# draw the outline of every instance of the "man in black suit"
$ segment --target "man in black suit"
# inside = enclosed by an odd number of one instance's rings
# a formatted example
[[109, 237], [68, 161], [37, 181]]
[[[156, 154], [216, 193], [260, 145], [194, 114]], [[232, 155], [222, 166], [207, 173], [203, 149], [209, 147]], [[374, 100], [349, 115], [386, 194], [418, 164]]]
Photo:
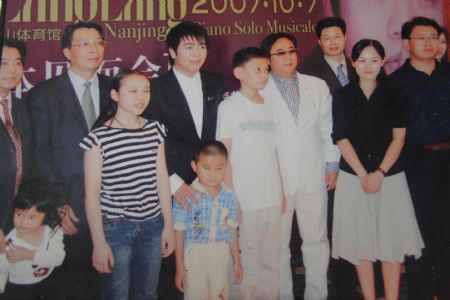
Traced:
[[[29, 112], [26, 102], [13, 96], [11, 92], [21, 81], [24, 72], [23, 65], [26, 54], [26, 48], [24, 43], [16, 40], [5, 40], [3, 44], [2, 59], [0, 69], [0, 168], [0, 252], [4, 251], [5, 244], [4, 237], [12, 227], [12, 202], [19, 186], [21, 181], [26, 180], [30, 174], [32, 144], [31, 141], [31, 128]], [[21, 161], [21, 170], [17, 163]], [[19, 153], [15, 148], [20, 148]], [[14, 138], [18, 137], [15, 143]], [[10, 134], [16, 135], [15, 137]]]
[[[304, 73], [321, 78], [326, 82], [332, 95], [338, 89], [356, 78], [350, 59], [346, 57], [345, 53], [346, 33], [346, 24], [344, 20], [338, 17], [328, 17], [319, 21], [316, 26], [316, 33], [319, 45], [323, 51], [323, 55], [312, 61], [310, 65], [304, 69]], [[345, 299], [358, 299], [358, 295], [356, 289], [358, 282], [354, 266], [348, 262], [342, 259], [330, 259], [330, 270], [332, 281], [336, 285], [340, 298]], [[329, 240], [331, 241], [333, 213], [334, 193], [334, 189], [328, 192], [328, 230]]]
[[[167, 136], [165, 143], [167, 165], [170, 177], [171, 191], [176, 200], [184, 207], [188, 207], [186, 199], [200, 193], [189, 186], [196, 176], [191, 167], [190, 163], [195, 157], [195, 152], [201, 141], [215, 139], [218, 106], [223, 97], [224, 89], [223, 79], [219, 76], [200, 69], [206, 60], [209, 38], [205, 29], [197, 23], [185, 21], [172, 28], [167, 37], [167, 44], [172, 68], [165, 74], [152, 80], [151, 102], [145, 114], [151, 119], [158, 120], [167, 127]], [[175, 290], [174, 281], [174, 267], [173, 256], [168, 260], [163, 261], [162, 272], [159, 291], [160, 299], [174, 299], [175, 295], [169, 290]], [[170, 283], [170, 289], [162, 288], [161, 284]]]
[[80, 22], [66, 27], [62, 35], [61, 46], [64, 55], [69, 62], [70, 66], [69, 70], [58, 76], [45, 81], [35, 86], [29, 93], [29, 98], [34, 134], [35, 151], [33, 160], [35, 175], [59, 184], [64, 205], [61, 210], [61, 221], [65, 234], [66, 258], [61, 271], [61, 279], [65, 292], [62, 299], [97, 299], [98, 283], [97, 275], [92, 267], [91, 261], [92, 247], [84, 210], [83, 150], [77, 144], [86, 136], [100, 111], [109, 98], [109, 79], [96, 73], [103, 59], [105, 48], [103, 28], [99, 24], [84, 22]]

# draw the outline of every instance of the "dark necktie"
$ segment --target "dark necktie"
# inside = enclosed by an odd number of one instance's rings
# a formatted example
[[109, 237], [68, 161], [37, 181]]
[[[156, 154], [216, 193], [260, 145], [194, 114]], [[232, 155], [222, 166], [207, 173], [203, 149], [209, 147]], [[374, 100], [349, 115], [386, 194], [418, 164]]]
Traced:
[[23, 169], [22, 168], [23, 159], [22, 152], [22, 146], [19, 134], [18, 134], [13, 125], [11, 116], [9, 110], [9, 106], [8, 99], [1, 99], [1, 103], [4, 112], [5, 126], [13, 143], [15, 149], [16, 165], [16, 179], [15, 184], [14, 197], [17, 193], [21, 181]]

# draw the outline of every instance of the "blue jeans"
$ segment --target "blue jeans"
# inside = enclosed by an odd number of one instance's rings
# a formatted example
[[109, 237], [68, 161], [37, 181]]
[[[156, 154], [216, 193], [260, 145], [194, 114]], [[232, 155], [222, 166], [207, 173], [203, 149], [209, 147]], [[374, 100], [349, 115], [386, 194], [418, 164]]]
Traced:
[[101, 299], [108, 300], [144, 300], [157, 299], [156, 292], [161, 263], [161, 249], [160, 245], [163, 226], [163, 220], [161, 215], [152, 219], [140, 222], [129, 221], [123, 218], [111, 219], [104, 219], [103, 222], [105, 237], [108, 244], [111, 248], [114, 256], [115, 264], [110, 274], [101, 274]]

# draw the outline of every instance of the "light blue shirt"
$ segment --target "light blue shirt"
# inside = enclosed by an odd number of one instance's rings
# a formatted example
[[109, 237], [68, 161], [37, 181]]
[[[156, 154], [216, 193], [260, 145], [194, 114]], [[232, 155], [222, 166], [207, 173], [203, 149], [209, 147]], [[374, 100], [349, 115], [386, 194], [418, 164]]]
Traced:
[[223, 183], [220, 193], [214, 198], [210, 196], [196, 179], [192, 184], [192, 187], [203, 192], [203, 196], [197, 196], [198, 205], [194, 204], [192, 200], [189, 200], [190, 209], [182, 209], [176, 201], [174, 201], [173, 209], [175, 230], [185, 230], [184, 240], [185, 246], [190, 243], [203, 243], [224, 241], [231, 243], [232, 238], [230, 229], [238, 227], [237, 200], [236, 195], [228, 188]]

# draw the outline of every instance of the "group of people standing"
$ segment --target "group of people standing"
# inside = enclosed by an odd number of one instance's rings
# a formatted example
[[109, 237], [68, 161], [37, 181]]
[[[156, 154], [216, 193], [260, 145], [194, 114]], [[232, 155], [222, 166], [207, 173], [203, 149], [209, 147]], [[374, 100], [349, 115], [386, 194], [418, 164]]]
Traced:
[[[382, 71], [387, 53], [377, 40], [364, 39], [354, 44], [350, 58], [345, 56], [346, 24], [340, 17], [329, 17], [317, 22], [316, 35], [324, 55], [299, 74], [297, 39], [288, 33], [275, 33], [266, 37], [258, 47], [243, 48], [233, 55], [233, 74], [240, 82], [240, 89], [226, 98], [222, 77], [201, 69], [207, 57], [209, 38], [202, 25], [188, 21], [182, 22], [170, 30], [166, 40], [171, 68], [168, 72], [150, 81], [138, 71], [122, 70], [112, 79], [96, 73], [103, 59], [106, 43], [102, 26], [95, 23], [81, 22], [67, 26], [62, 35], [61, 48], [71, 67], [63, 74], [36, 85], [23, 100], [16, 99], [10, 92], [22, 79], [25, 50], [23, 43], [5, 40], [0, 71], [1, 120], [0, 126], [2, 175], [0, 251], [8, 264], [25, 261], [45, 265], [42, 255], [58, 254], [39, 281], [24, 282], [20, 276], [12, 276], [17, 270], [10, 267], [5, 293], [9, 299], [25, 299], [12, 288], [19, 285], [23, 293], [45, 294], [52, 299], [156, 299], [161, 262], [164, 269], [159, 281], [174, 282], [173, 289], [159, 291], [159, 299], [174, 299], [178, 297], [175, 287], [184, 292], [186, 299], [293, 299], [290, 240], [294, 210], [302, 241], [301, 249], [306, 279], [305, 299], [327, 299], [328, 268], [342, 299], [357, 299], [357, 277], [364, 299], [375, 299], [373, 262], [381, 260], [385, 299], [397, 299], [402, 265], [405, 261], [410, 299], [448, 299], [450, 295], [450, 208], [449, 194], [446, 187], [450, 182], [450, 67], [444, 62], [437, 62], [438, 43], [442, 28], [432, 19], [416, 17], [402, 25], [402, 40], [411, 57], [389, 77]], [[60, 202], [44, 208], [33, 202], [16, 207], [14, 198], [41, 197], [39, 193], [20, 192], [40, 185], [26, 183], [32, 177], [49, 181]], [[62, 263], [61, 243], [48, 240], [61, 235], [64, 230], [65, 259], [60, 268], [49, 270]], [[37, 225], [21, 220], [31, 212], [44, 214]], [[44, 216], [56, 211], [60, 218], [51, 222]], [[4, 237], [14, 224], [15, 235]], [[160, 260], [175, 251], [176, 257]], [[17, 256], [24, 246], [30, 251]], [[231, 251], [230, 272], [227, 265]]]

